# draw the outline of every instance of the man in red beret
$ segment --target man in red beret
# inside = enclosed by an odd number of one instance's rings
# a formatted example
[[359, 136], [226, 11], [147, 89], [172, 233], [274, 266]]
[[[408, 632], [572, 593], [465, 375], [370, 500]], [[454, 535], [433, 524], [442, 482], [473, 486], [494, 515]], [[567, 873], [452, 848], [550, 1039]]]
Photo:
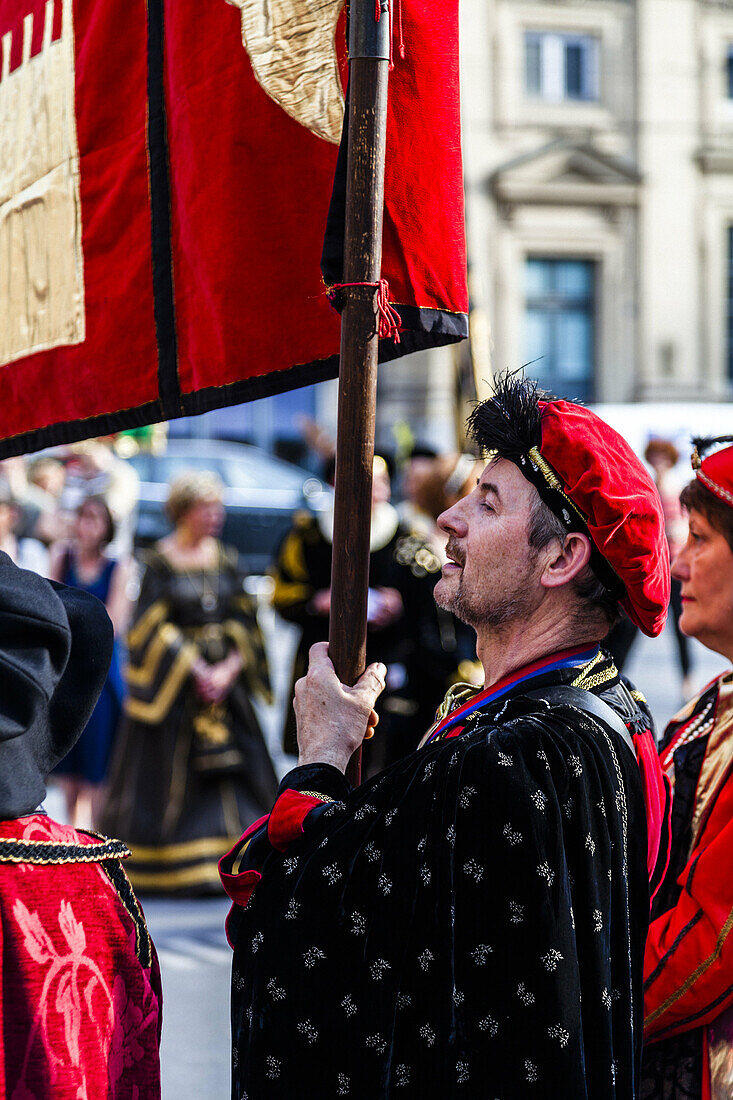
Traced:
[[312, 647], [309, 673], [295, 690], [300, 764], [284, 778], [271, 814], [253, 826], [221, 864], [222, 880], [234, 902], [227, 929], [233, 948], [233, 1096], [240, 1097], [344, 1096], [371, 1099], [396, 1096], [632, 1100], [638, 1091], [642, 1033], [642, 968], [651, 894], [659, 878], [666, 795], [642, 697], [621, 678], [600, 645], [621, 606], [648, 635], [662, 630], [669, 594], [669, 571], [662, 510], [654, 485], [624, 441], [588, 409], [538, 395], [533, 383], [509, 376], [469, 418], [472, 436], [489, 459], [474, 491], [440, 517], [449, 556], [435, 598], [475, 628], [486, 687], [453, 691], [418, 750], [354, 791], [343, 776], [348, 761], [376, 720], [372, 710], [383, 686], [384, 666], [371, 665], [353, 689], [339, 684], [323, 643]]

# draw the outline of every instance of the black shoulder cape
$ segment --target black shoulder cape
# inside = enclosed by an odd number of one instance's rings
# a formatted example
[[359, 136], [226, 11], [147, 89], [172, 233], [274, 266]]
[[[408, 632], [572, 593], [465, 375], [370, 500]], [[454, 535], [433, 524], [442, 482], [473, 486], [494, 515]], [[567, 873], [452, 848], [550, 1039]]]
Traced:
[[[245, 909], [235, 905], [228, 927], [233, 948], [233, 1095], [237, 1100], [303, 1096], [379, 1098], [408, 1096], [586, 1100], [631, 1100], [636, 1095], [641, 1044], [641, 976], [649, 907], [643, 794], [636, 760], [616, 733], [569, 706], [555, 707], [515, 694], [478, 712], [462, 735], [419, 750], [353, 792], [338, 771], [323, 764], [293, 770], [280, 787], [319, 792], [332, 800], [308, 813], [301, 836], [282, 854], [270, 846], [264, 827], [232, 855], [234, 870], [256, 869], [263, 875]], [[603, 695], [633, 723], [647, 720], [617, 677]], [[530, 683], [570, 683], [568, 672], [554, 672]]]

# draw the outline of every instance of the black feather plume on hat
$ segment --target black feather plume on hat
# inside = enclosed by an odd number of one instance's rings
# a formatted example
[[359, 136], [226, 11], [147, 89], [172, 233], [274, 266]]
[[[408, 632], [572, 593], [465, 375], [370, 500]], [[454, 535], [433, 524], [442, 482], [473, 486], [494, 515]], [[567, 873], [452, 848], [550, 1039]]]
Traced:
[[468, 417], [467, 434], [481, 448], [482, 452], [495, 451], [501, 456], [516, 462], [532, 448], [540, 446], [542, 433], [539, 401], [548, 398], [534, 380], [522, 377], [518, 372], [504, 372], [496, 376], [494, 392], [491, 398], [477, 404]]
[[701, 459], [714, 447], [721, 445], [728, 445], [733, 444], [733, 435], [713, 437], [712, 436], [692, 437], [692, 443], [695, 450]]
[[550, 465], [538, 461], [537, 454], [531, 455], [533, 448], [540, 450], [542, 442], [542, 413], [539, 402], [557, 401], [557, 397], [540, 389], [536, 381], [523, 377], [521, 372], [505, 372], [496, 376], [493, 396], [475, 406], [467, 421], [467, 435], [485, 452], [496, 452], [500, 457], [514, 462], [527, 480], [534, 485], [543, 501], [568, 531], [579, 531], [587, 535], [591, 543], [591, 568], [612, 596], [618, 598], [623, 591], [623, 585], [591, 538], [584, 516], [574, 507], [565, 493], [556, 474], [552, 470], [549, 480], [547, 474]]

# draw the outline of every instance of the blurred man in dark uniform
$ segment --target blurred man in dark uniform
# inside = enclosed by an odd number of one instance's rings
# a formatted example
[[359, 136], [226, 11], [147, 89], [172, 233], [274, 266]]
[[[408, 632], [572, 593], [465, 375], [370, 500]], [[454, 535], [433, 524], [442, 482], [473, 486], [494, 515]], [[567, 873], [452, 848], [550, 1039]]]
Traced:
[[[386, 687], [381, 704], [382, 723], [379, 740], [368, 747], [364, 765], [372, 772], [416, 747], [449, 683], [455, 680], [460, 657], [454, 636], [441, 628], [432, 593], [442, 564], [427, 541], [404, 525], [390, 500], [391, 488], [387, 463], [377, 455], [373, 473], [367, 651], [369, 662], [379, 656], [388, 667]], [[292, 685], [305, 673], [310, 646], [327, 638], [329, 627], [333, 512], [315, 515], [304, 511], [295, 515], [294, 525], [281, 544], [272, 572], [274, 580], [273, 606], [283, 618], [298, 625], [302, 631], [294, 662]], [[294, 710], [288, 705], [282, 742], [286, 752], [297, 753]], [[333, 464], [328, 472], [333, 479]]]

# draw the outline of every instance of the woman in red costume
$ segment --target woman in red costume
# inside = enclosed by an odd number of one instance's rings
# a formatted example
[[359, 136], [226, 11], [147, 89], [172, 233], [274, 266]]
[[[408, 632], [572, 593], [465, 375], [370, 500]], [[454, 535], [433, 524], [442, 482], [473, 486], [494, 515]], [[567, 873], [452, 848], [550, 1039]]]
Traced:
[[[645, 956], [645, 1045], [641, 1100], [729, 1100], [733, 1095], [733, 745], [733, 670], [716, 677], [667, 727], [660, 750], [662, 765], [674, 786], [671, 857], [667, 873], [654, 902]], [[689, 512], [689, 535], [673, 563], [673, 574], [681, 583], [682, 610], [679, 622], [682, 631], [733, 662], [733, 445], [733, 436], [711, 440], [697, 440], [693, 460], [696, 478], [684, 489], [680, 500]]]

